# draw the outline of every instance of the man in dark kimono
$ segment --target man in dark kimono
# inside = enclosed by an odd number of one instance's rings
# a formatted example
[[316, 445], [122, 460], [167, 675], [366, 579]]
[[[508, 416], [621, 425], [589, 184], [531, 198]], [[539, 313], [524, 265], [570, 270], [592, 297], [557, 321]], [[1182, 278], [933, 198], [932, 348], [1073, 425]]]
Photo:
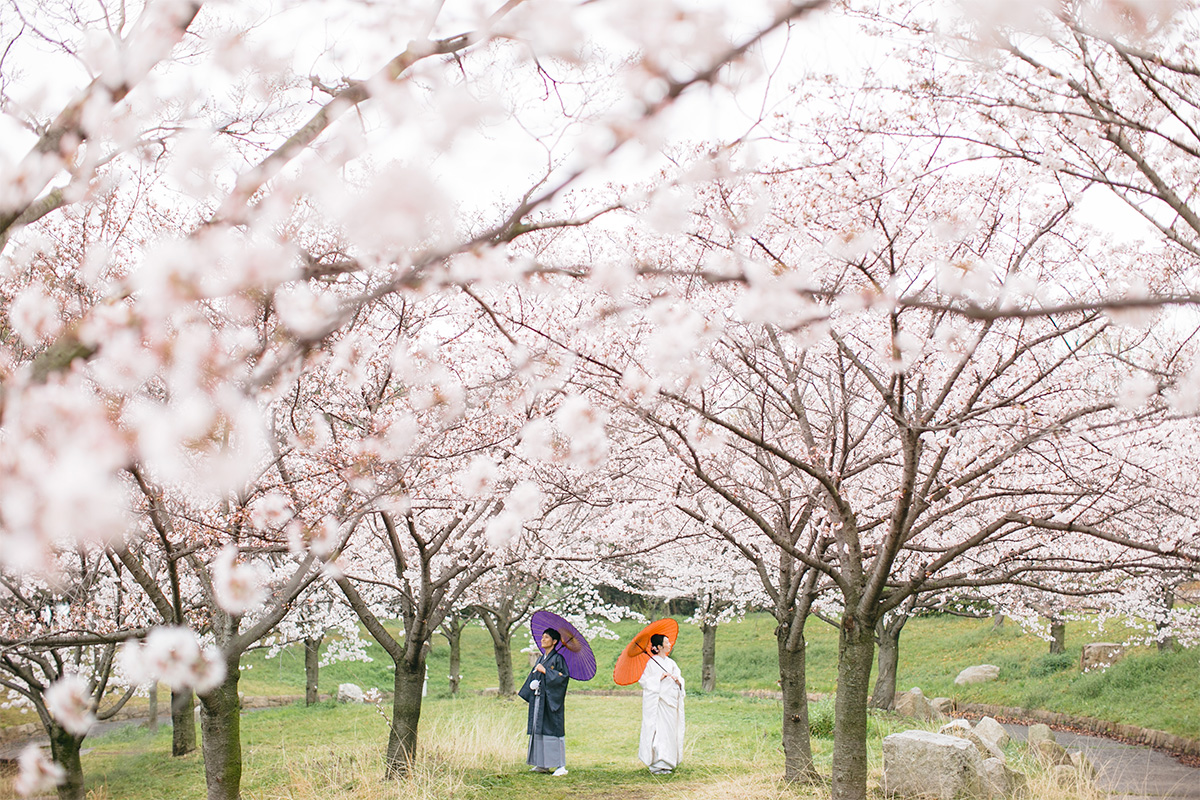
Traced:
[[561, 641], [561, 634], [555, 628], [547, 628], [541, 638], [542, 654], [517, 694], [529, 704], [527, 730], [530, 737], [527, 761], [533, 772], [552, 773], [556, 776], [566, 775], [564, 702], [569, 679], [565, 659], [557, 649]]

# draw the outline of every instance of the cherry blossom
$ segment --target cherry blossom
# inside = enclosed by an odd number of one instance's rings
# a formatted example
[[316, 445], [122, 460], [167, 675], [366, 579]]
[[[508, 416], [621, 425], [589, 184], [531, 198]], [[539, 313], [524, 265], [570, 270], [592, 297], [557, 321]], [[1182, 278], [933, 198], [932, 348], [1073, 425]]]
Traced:
[[14, 783], [14, 789], [23, 797], [35, 796], [52, 791], [66, 778], [64, 768], [49, 759], [40, 746], [32, 744], [25, 747], [18, 758], [18, 775]]
[[92, 712], [91, 688], [87, 679], [80, 674], [68, 674], [46, 688], [44, 695], [47, 710], [65, 729], [81, 737], [86, 735], [96, 720]]

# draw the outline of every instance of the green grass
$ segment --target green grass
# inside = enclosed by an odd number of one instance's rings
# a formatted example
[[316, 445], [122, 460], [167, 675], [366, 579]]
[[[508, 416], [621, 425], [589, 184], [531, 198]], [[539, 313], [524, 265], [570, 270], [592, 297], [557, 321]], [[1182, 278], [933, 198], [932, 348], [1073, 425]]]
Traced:
[[[1011, 620], [995, 631], [990, 621], [937, 615], [914, 618], [903, 631], [897, 688], [901, 691], [917, 686], [928, 696], [948, 696], [964, 701], [1043, 709], [1139, 725], [1200, 739], [1200, 653], [1192, 650], [1161, 654], [1151, 648], [1133, 648], [1125, 659], [1104, 671], [1081, 675], [1078, 665], [1081, 646], [1090, 641], [1120, 641], [1127, 632], [1111, 619], [1106, 630], [1078, 621], [1067, 626], [1066, 653], [1051, 656], [1047, 642], [1022, 630]], [[718, 630], [716, 663], [718, 695], [750, 690], [778, 690], [774, 621], [768, 614], [754, 614], [740, 622], [724, 625]], [[296, 695], [303, 693], [303, 658], [300, 648], [293, 648], [269, 662], [260, 653], [249, 655], [240, 688], [245, 694]], [[809, 692], [830, 695], [836, 690], [837, 631], [815, 618], [806, 626]], [[321, 670], [321, 692], [331, 695], [342, 681], [389, 691], [393, 682], [390, 661], [375, 644], [370, 646], [375, 662], [334, 664]], [[462, 637], [462, 692], [473, 693], [497, 684], [490, 639], [481, 627], [468, 627]], [[592, 642], [599, 670], [593, 681], [576, 684], [573, 691], [617, 690], [610, 676], [621, 647], [641, 626], [630, 621], [612, 625], [620, 640], [597, 639]], [[673, 656], [680, 665], [693, 697], [700, 683], [700, 630], [682, 623]], [[429, 697], [448, 697], [448, 646], [441, 636], [435, 638], [429, 658]], [[952, 683], [962, 668], [985, 662], [1001, 667], [1000, 681], [963, 687]], [[518, 682], [525, 676], [526, 654], [514, 652], [514, 670]], [[516, 652], [527, 643], [527, 633], [521, 632], [513, 646]]]
[[[652, 776], [636, 758], [641, 698], [623, 695], [567, 694], [568, 778], [560, 779], [529, 773], [524, 763], [524, 704], [519, 701], [472, 695], [428, 700], [422, 715], [419, 759], [411, 779], [395, 782], [382, 780], [382, 757], [388, 724], [374, 707], [323, 703], [308, 709], [298, 705], [243, 714], [244, 763], [242, 794], [248, 800], [289, 800], [408, 798], [419, 800], [489, 800], [639, 798], [662, 800], [813, 800], [827, 796], [827, 786], [790, 787], [779, 781], [782, 765], [779, 704], [771, 700], [717, 695], [689, 698], [684, 761], [671, 777]], [[130, 728], [90, 739], [84, 766], [90, 800], [199, 800], [204, 797], [203, 765], [199, 754], [171, 759], [169, 730], [151, 734], [140, 728]], [[872, 719], [868, 735], [871, 786], [878, 791], [882, 738], [913, 724], [885, 714]], [[829, 773], [833, 745], [827, 727], [812, 741], [818, 770]], [[1022, 760], [1018, 746], [1011, 745], [1010, 761], [1025, 771], [1036, 774], [1037, 766]], [[829, 700], [813, 705], [813, 719], [828, 717]], [[1051, 796], [1064, 800], [1082, 800], [1086, 796], [1060, 792]]]
[[[524, 771], [524, 703], [478, 695], [496, 683], [490, 640], [484, 630], [470, 627], [463, 635], [463, 690], [456, 699], [448, 695], [448, 646], [436, 638], [429, 660], [429, 696], [422, 715], [420, 767], [415, 779], [399, 784], [379, 781], [388, 723], [374, 706], [340, 706], [328, 701], [307, 709], [300, 704], [243, 715], [244, 797], [251, 798], [474, 798], [560, 797], [747, 798], [818, 797], [822, 792], [789, 789], [776, 782], [782, 770], [778, 701], [741, 696], [741, 691], [778, 689], [773, 619], [762, 613], [720, 628], [717, 645], [717, 692], [699, 693], [700, 631], [684, 624], [674, 654], [689, 684], [687, 752], [684, 766], [668, 780], [650, 776], [636, 760], [639, 697], [629, 693], [612, 696], [611, 670], [623, 641], [641, 627], [634, 622], [615, 625], [621, 641], [601, 639], [592, 642], [600, 670], [593, 682], [573, 683], [568, 702], [568, 756], [573, 776], [570, 783], [558, 783]], [[1200, 653], [1194, 650], [1160, 654], [1149, 648], [1135, 650], [1104, 672], [1079, 673], [1079, 649], [1087, 641], [1120, 641], [1121, 630], [1095, 630], [1080, 622], [1068, 626], [1067, 653], [1050, 656], [1047, 643], [1009, 622], [996, 631], [989, 621], [931, 615], [910, 621], [901, 640], [898, 690], [919, 686], [927, 696], [1058, 711], [1142, 725], [1200, 739]], [[170, 759], [170, 730], [165, 726], [154, 736], [135, 726], [87, 740], [84, 767], [93, 800], [171, 797], [175, 800], [204, 797], [203, 765], [199, 754]], [[261, 652], [248, 656], [240, 687], [245, 695], [300, 695], [303, 690], [303, 657], [299, 647], [268, 661]], [[836, 631], [815, 619], [808, 629], [809, 691], [829, 696], [836, 688]], [[372, 644], [373, 663], [340, 663], [321, 670], [321, 691], [328, 694], [346, 681], [386, 690], [392, 685], [390, 661]], [[817, 766], [828, 774], [833, 720], [831, 699], [811, 703], [810, 712]], [[1001, 667], [1000, 680], [964, 688], [952, 684], [960, 669], [981, 662]], [[883, 735], [912, 725], [884, 714], [871, 720], [869, 740], [876, 774]], [[513, 652], [517, 680], [525, 677], [525, 655]], [[513, 646], [516, 651], [527, 642], [523, 634]]]

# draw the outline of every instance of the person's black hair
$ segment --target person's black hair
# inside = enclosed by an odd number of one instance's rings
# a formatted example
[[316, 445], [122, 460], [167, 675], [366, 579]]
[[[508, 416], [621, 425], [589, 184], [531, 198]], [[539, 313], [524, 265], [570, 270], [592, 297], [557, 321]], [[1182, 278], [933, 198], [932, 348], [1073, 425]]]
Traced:
[[668, 640], [664, 634], [653, 634], [650, 639], [651, 647], [664, 647]]
[[557, 629], [548, 627], [544, 630], [544, 634], [548, 634], [553, 639], [557, 642], [561, 642], [562, 638], [561, 635]]

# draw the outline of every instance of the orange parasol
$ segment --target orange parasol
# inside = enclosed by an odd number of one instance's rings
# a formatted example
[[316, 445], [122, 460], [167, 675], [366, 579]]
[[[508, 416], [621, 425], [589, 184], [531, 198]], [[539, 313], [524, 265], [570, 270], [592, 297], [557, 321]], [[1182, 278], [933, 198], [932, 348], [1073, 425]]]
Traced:
[[656, 634], [663, 634], [673, 643], [677, 640], [679, 627], [675, 620], [667, 618], [652, 622], [641, 630], [624, 649], [617, 659], [613, 673], [613, 679], [616, 684], [624, 686], [636, 683], [641, 677], [650, 656], [650, 638]]

